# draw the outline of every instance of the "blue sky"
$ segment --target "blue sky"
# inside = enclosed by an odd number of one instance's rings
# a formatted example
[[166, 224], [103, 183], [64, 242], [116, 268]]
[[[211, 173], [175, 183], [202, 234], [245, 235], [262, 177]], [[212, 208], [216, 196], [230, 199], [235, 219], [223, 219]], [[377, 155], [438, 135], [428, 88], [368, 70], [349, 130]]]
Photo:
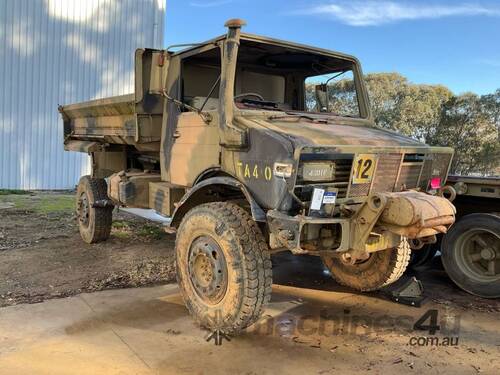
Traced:
[[365, 73], [374, 72], [400, 72], [416, 83], [444, 84], [456, 93], [471, 91], [481, 94], [490, 93], [500, 87], [500, 1], [448, 0], [371, 0], [365, 1], [347, 0], [167, 0], [164, 45], [202, 41], [224, 33], [223, 23], [230, 18], [242, 18], [248, 21], [244, 31], [298, 42], [352, 54], [360, 59]]

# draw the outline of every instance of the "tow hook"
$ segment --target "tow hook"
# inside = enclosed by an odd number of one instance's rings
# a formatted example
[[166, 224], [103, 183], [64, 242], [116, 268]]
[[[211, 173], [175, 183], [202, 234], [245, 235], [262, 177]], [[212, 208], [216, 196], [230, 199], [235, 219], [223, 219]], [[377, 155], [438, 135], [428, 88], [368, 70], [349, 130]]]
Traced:
[[442, 187], [438, 190], [437, 195], [445, 198], [452, 202], [455, 200], [457, 194], [456, 191], [452, 186], [447, 185]]

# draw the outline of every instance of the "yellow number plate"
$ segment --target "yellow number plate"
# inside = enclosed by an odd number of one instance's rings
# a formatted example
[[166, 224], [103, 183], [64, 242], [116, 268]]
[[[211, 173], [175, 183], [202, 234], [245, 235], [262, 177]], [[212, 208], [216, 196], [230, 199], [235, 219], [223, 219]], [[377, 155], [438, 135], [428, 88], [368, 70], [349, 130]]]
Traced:
[[376, 162], [376, 156], [373, 154], [357, 154], [354, 160], [353, 165], [353, 169], [352, 184], [359, 184], [370, 183], [372, 179], [374, 173]]

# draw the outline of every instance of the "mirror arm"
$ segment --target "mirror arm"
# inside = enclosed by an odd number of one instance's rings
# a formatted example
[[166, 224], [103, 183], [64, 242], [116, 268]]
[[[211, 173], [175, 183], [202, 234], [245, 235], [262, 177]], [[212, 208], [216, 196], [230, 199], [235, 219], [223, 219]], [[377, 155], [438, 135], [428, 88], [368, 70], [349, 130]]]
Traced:
[[176, 105], [181, 108], [184, 108], [190, 111], [198, 113], [206, 123], [210, 123], [212, 120], [212, 116], [210, 113], [204, 112], [202, 110], [187, 104], [187, 103], [183, 102], [172, 97], [167, 93], [165, 89], [163, 89], [157, 92], [151, 92], [155, 94], [157, 93], [165, 97], [168, 101], [170, 101]]
[[221, 80], [221, 76], [220, 74], [216, 81], [211, 88], [206, 98], [202, 104], [199, 110], [202, 111], [209, 99], [211, 97], [215, 90], [218, 84], [219, 84]]

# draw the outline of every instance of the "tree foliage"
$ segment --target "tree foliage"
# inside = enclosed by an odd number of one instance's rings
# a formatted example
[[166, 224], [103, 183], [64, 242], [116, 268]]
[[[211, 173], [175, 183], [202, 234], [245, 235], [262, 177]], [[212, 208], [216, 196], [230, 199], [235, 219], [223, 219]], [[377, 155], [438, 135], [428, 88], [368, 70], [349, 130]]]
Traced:
[[[495, 93], [481, 96], [471, 93], [455, 95], [443, 85], [434, 85], [416, 84], [409, 82], [407, 78], [397, 73], [378, 73], [365, 75], [365, 82], [368, 90], [373, 117], [378, 126], [396, 131], [431, 145], [447, 146], [455, 148], [455, 155], [450, 172], [461, 174], [479, 174], [483, 175], [500, 174], [500, 88]], [[352, 112], [352, 95], [353, 82], [346, 80], [337, 82], [334, 87], [329, 88], [329, 94], [336, 99], [332, 100], [334, 112], [341, 113]], [[314, 97], [314, 87], [308, 85], [306, 89], [308, 98]]]

